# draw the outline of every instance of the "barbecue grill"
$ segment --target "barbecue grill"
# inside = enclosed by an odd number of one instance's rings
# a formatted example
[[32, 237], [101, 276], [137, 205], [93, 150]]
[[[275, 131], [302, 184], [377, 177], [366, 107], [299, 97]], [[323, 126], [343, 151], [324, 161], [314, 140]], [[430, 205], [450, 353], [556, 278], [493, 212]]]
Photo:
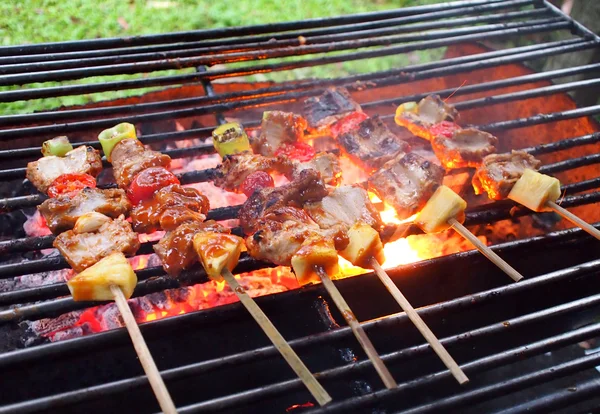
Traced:
[[[600, 113], [600, 105], [576, 107], [566, 92], [600, 85], [598, 63], [536, 73], [524, 66], [552, 56], [599, 48], [600, 38], [544, 0], [472, 0], [305, 21], [122, 38], [0, 47], [0, 87], [98, 77], [79, 84], [33, 87], [0, 91], [0, 102], [162, 87], [145, 95], [45, 112], [0, 116], [0, 154], [2, 257], [0, 279], [9, 280], [24, 275], [68, 268], [63, 257], [39, 253], [52, 247], [53, 236], [22, 237], [23, 211], [30, 211], [44, 199], [24, 179], [26, 163], [38, 157], [40, 143], [49, 137], [66, 134], [75, 142], [100, 148], [95, 138], [101, 130], [127, 120], [142, 130], [141, 142], [159, 148], [176, 160], [213, 153], [213, 144], [205, 142], [214, 127], [232, 117], [251, 128], [259, 125], [261, 112], [268, 108], [296, 108], [307, 97], [320, 94], [327, 86], [346, 86], [364, 109], [390, 121], [396, 105], [435, 93], [452, 101], [468, 122], [499, 136], [501, 150], [522, 149], [545, 160], [541, 172], [561, 176], [566, 195], [560, 204], [592, 222], [597, 220], [600, 182], [597, 123], [591, 117]], [[500, 224], [508, 225], [518, 237], [496, 236], [493, 248], [527, 278], [515, 284], [476, 251], [465, 251], [387, 270], [390, 275], [472, 380], [465, 387], [457, 384], [372, 273], [335, 281], [400, 385], [397, 389], [386, 390], [320, 284], [260, 297], [257, 302], [331, 394], [334, 402], [320, 409], [239, 303], [144, 323], [141, 329], [180, 412], [412, 412], [583, 412], [600, 405], [600, 353], [585, 352], [579, 344], [600, 336], [600, 252], [597, 241], [546, 214], [533, 219], [531, 212], [504, 201], [482, 203], [467, 210], [465, 226], [499, 233]], [[0, 293], [0, 367], [3, 376], [0, 413], [50, 411], [73, 412], [156, 412], [158, 408], [124, 328], [50, 343], [31, 332], [31, 322], [58, 317], [96, 304], [72, 301], [65, 282], [7, 289]], [[249, 83], [242, 76], [383, 57], [445, 47], [444, 59], [377, 72], [326, 79]], [[203, 270], [187, 270], [177, 280], [167, 277], [159, 265], [137, 270], [139, 282], [134, 296], [165, 295], [164, 290], [207, 281]], [[103, 76], [196, 68], [194, 73], [101, 82]], [[213, 169], [184, 172], [180, 177], [182, 184], [204, 182], [213, 178]], [[237, 206], [211, 209], [208, 219], [235, 219]], [[235, 274], [269, 266], [244, 255]], [[138, 254], [152, 253], [152, 242], [145, 242]], [[553, 81], [575, 76], [584, 78], [559, 83]], [[173, 129], [175, 119], [186, 128]], [[411, 226], [406, 234], [419, 234]], [[187, 139], [192, 145], [176, 146]]]

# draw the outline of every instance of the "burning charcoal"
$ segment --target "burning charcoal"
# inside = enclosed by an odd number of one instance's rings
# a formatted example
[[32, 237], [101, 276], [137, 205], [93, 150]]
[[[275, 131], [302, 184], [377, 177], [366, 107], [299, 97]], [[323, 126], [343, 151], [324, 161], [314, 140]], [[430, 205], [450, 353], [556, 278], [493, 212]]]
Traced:
[[98, 312], [98, 319], [102, 330], [109, 330], [122, 327], [124, 325], [122, 319], [120, 312], [118, 308], [115, 303], [111, 303], [100, 307], [102, 311]]
[[168, 309], [168, 299], [166, 291], [159, 291], [161, 292], [156, 292], [145, 296], [154, 307], [161, 310], [165, 310]]
[[72, 327], [79, 322], [80, 318], [85, 311], [81, 310], [79, 311], [75, 311], [60, 315], [59, 317], [53, 319], [51, 318], [42, 319], [31, 322], [31, 328], [37, 335], [46, 336], [56, 331], [60, 331]]

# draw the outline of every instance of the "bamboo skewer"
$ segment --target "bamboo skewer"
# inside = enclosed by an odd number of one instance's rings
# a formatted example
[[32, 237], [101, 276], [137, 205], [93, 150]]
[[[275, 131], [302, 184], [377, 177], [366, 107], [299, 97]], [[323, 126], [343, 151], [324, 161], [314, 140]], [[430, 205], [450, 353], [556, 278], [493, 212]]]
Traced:
[[600, 231], [591, 225], [575, 215], [554, 202], [550, 201], [546, 201], [546, 206], [551, 209], [555, 212], [571, 222], [585, 231], [600, 241]]
[[397, 388], [397, 384], [390, 372], [379, 355], [349, 306], [323, 267], [315, 265], [314, 269], [317, 274], [342, 315], [352, 330], [356, 338], [371, 361], [384, 384], [389, 389]]
[[240, 285], [231, 272], [225, 267], [221, 273], [223, 277], [229, 286], [235, 293], [241, 302], [249, 312], [281, 354], [286, 361], [302, 381], [319, 404], [322, 406], [333, 400], [327, 392], [308, 369], [299, 357], [256, 303], [246, 292], [244, 288]]
[[464, 384], [470, 381], [459, 366], [409, 302], [379, 263], [375, 258], [371, 258], [370, 263], [375, 272], [390, 293], [398, 303], [411, 321], [419, 331], [452, 374], [459, 384]]
[[141, 364], [147, 376], [152, 389], [157, 399], [161, 409], [166, 414], [176, 414], [177, 410], [163, 380], [137, 324], [121, 288], [115, 285], [111, 285], [110, 290], [114, 297], [115, 302], [121, 314]]
[[487, 246], [481, 242], [478, 238], [459, 222], [454, 218], [452, 218], [447, 221], [459, 234], [470, 242], [485, 256], [516, 282], [520, 281], [524, 277]]

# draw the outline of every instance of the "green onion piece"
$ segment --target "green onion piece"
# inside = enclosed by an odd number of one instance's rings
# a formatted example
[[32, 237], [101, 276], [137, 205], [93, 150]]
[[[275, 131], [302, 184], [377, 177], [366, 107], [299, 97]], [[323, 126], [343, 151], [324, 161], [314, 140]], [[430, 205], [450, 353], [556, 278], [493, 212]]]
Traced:
[[111, 162], [111, 155], [112, 151], [116, 144], [125, 139], [137, 139], [136, 131], [134, 125], [127, 123], [121, 123], [111, 128], [107, 129], [103, 131], [99, 134], [98, 138], [102, 146], [103, 151], [106, 156], [108, 161]]
[[63, 157], [70, 151], [74, 149], [66, 136], [60, 136], [46, 141], [42, 145], [42, 153], [44, 157], [53, 156]]
[[251, 151], [248, 137], [243, 127], [237, 123], [227, 123], [216, 128], [212, 134], [213, 140], [213, 144], [216, 150], [222, 157], [247, 151]]

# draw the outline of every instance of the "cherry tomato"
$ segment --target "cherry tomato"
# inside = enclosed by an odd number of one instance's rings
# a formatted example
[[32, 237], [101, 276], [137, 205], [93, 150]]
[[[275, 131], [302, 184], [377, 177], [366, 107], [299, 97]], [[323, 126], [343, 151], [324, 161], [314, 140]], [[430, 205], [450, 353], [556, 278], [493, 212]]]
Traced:
[[303, 162], [311, 160], [315, 155], [316, 153], [313, 147], [305, 143], [297, 142], [292, 144], [285, 143], [280, 146], [275, 153], [276, 156], [283, 155], [288, 157], [288, 158], [297, 160]]
[[274, 187], [274, 182], [272, 177], [267, 173], [262, 171], [258, 171], [251, 174], [245, 179], [240, 188], [241, 192], [245, 194], [248, 198], [253, 194], [255, 190], [260, 189], [267, 187]]
[[462, 128], [454, 122], [446, 121], [441, 122], [436, 124], [431, 127], [430, 131], [433, 136], [444, 136], [448, 138], [452, 137], [456, 131], [460, 130]]
[[368, 115], [363, 112], [354, 112], [339, 120], [330, 127], [330, 129], [333, 137], [336, 137], [340, 135], [351, 131], [357, 128], [360, 123], [368, 118]]
[[87, 187], [92, 188], [96, 188], [96, 181], [94, 177], [88, 174], [73, 173], [71, 174], [64, 174], [55, 179], [52, 183], [47, 192], [49, 197], [54, 198], [63, 195], [75, 196], [77, 194], [83, 189]]
[[135, 205], [144, 200], [150, 199], [157, 190], [172, 184], [180, 184], [180, 182], [174, 174], [162, 167], [151, 167], [142, 171], [135, 176], [127, 191], [128, 199]]

